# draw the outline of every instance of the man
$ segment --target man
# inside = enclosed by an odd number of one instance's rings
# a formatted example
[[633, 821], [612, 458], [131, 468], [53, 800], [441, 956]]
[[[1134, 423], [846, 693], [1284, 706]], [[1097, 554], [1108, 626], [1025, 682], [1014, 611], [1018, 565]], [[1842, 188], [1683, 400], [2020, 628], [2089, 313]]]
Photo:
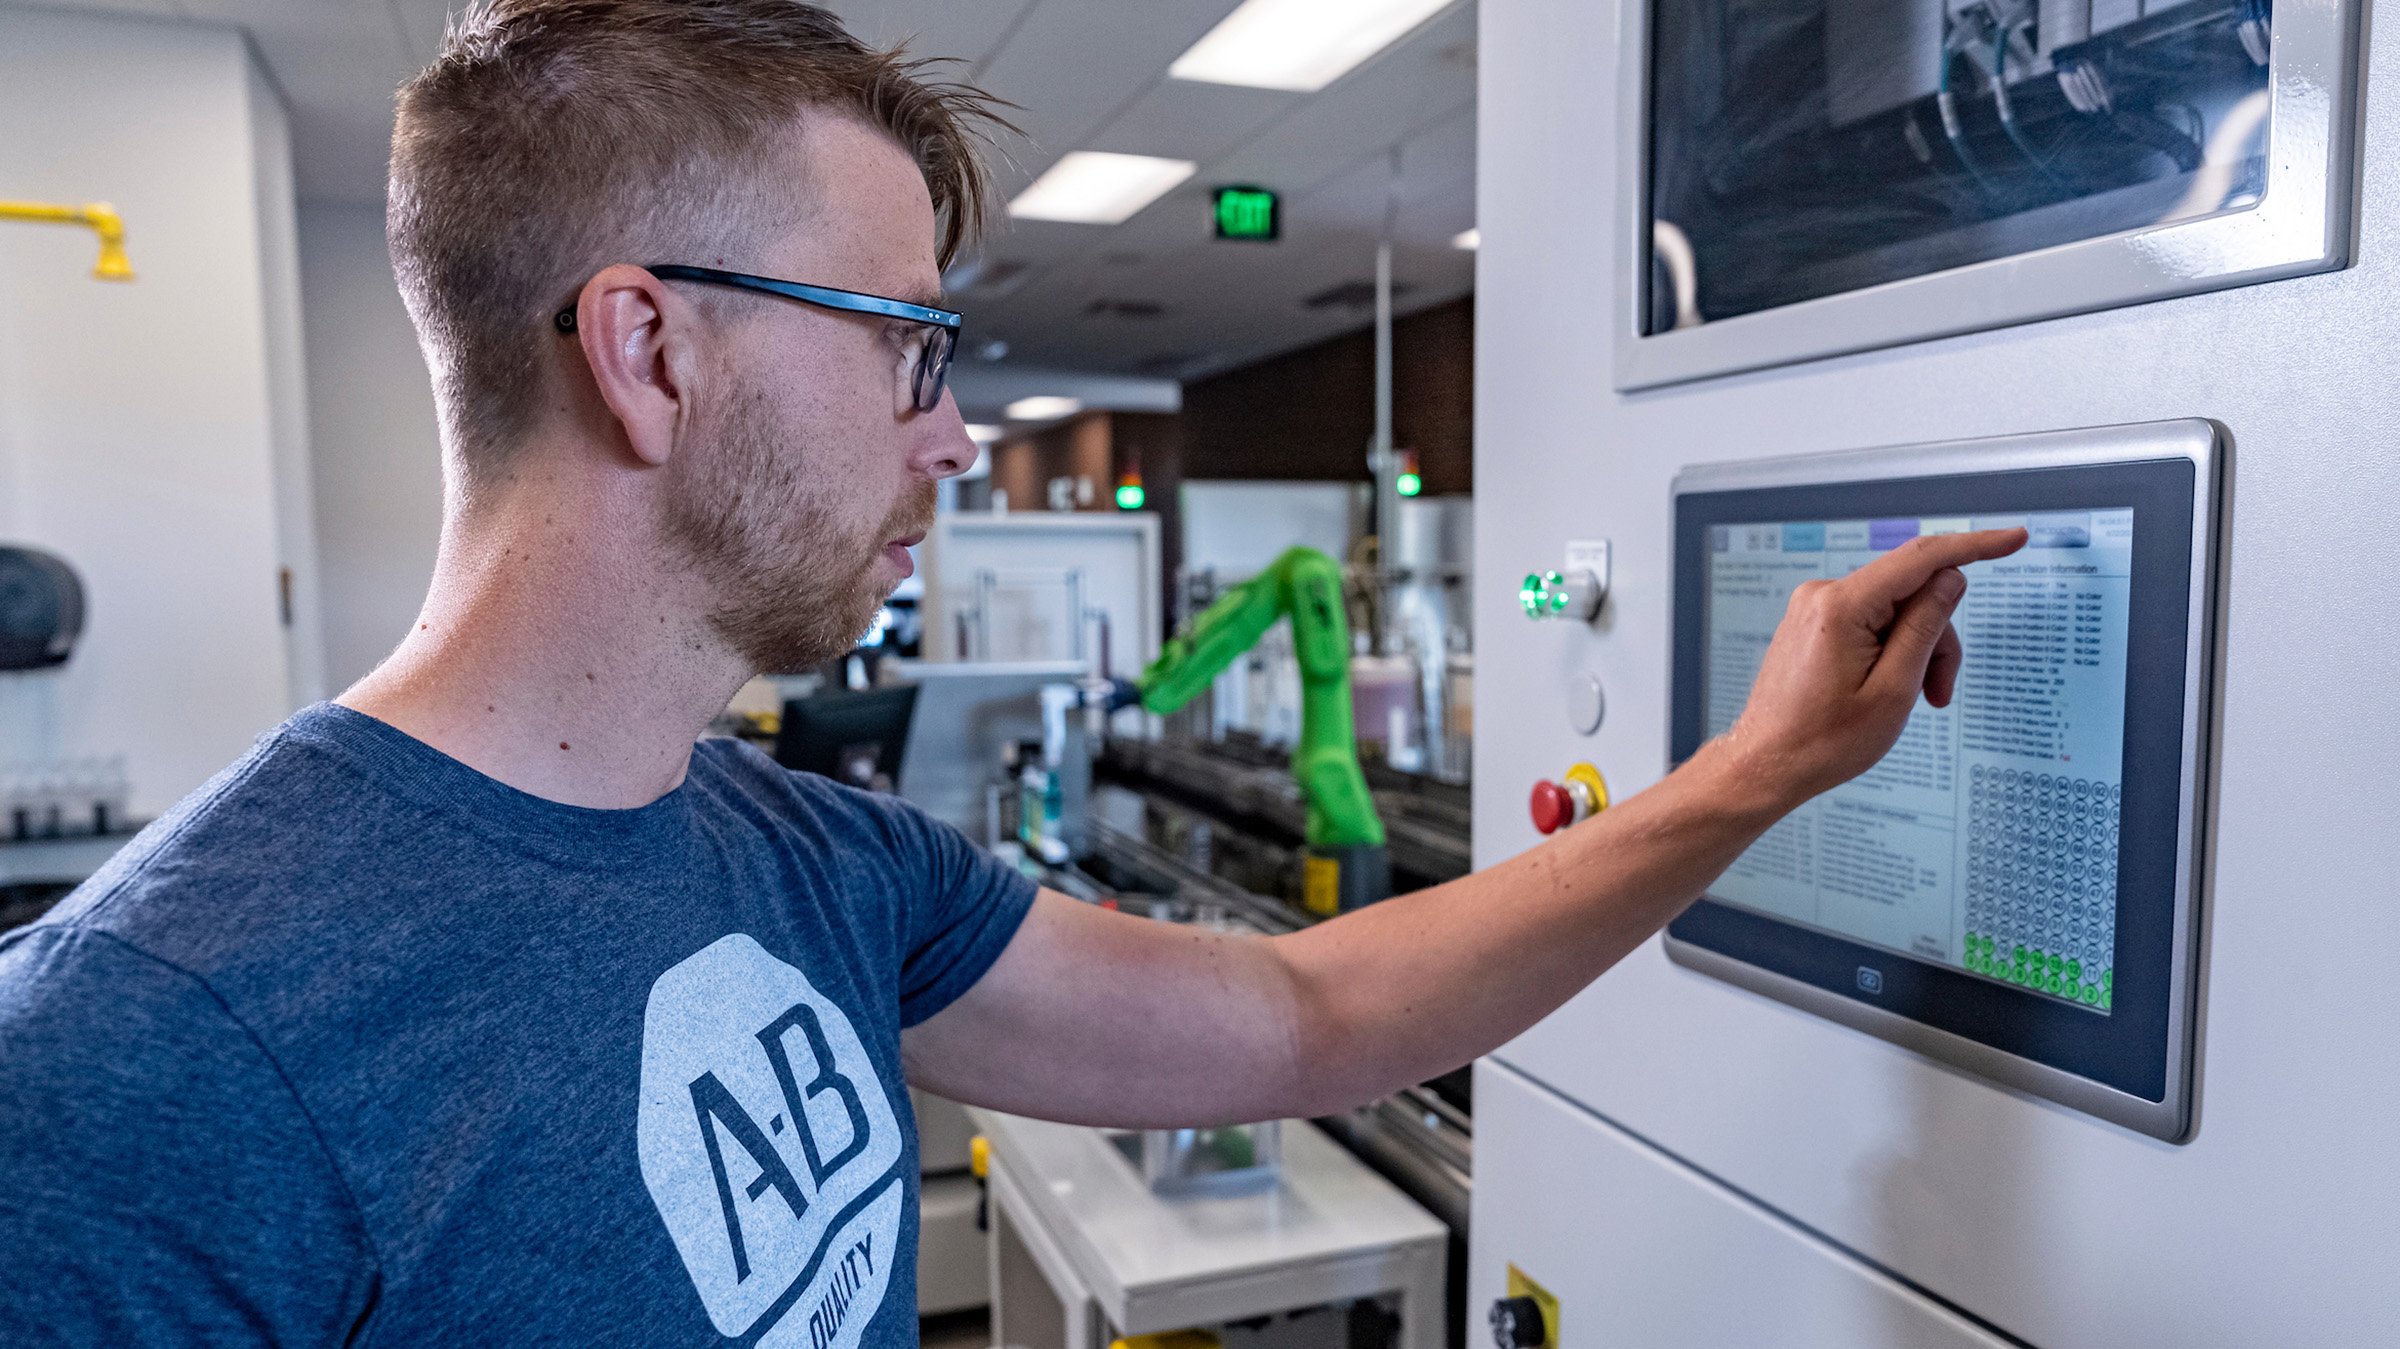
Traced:
[[854, 43], [828, 14], [787, 0], [494, 0], [461, 20], [441, 59], [401, 93], [390, 190], [392, 254], [433, 373], [444, 429], [447, 517], [431, 595], [399, 649], [337, 703], [305, 710], [138, 840], [50, 917], [0, 946], [0, 1322], [12, 1343], [695, 1343], [719, 1337], [823, 1349], [911, 1342], [916, 1163], [904, 1084], [1015, 1112], [1140, 1127], [1324, 1114], [1453, 1067], [1519, 1033], [1649, 936], [1785, 811], [1877, 761], [1922, 694], [1946, 702], [1961, 655], [1948, 624], [1968, 562], [2013, 550], [2017, 534], [1926, 539], [1796, 599], [1739, 726], [1652, 790], [1493, 870], [1270, 941], [1135, 922], [1034, 888], [906, 806], [782, 771], [745, 747], [695, 737], [747, 677], [843, 650], [905, 571], [940, 480], [975, 454], [942, 383], [954, 319], [937, 308], [940, 264], [971, 236], [986, 190], [974, 153], [981, 97]]

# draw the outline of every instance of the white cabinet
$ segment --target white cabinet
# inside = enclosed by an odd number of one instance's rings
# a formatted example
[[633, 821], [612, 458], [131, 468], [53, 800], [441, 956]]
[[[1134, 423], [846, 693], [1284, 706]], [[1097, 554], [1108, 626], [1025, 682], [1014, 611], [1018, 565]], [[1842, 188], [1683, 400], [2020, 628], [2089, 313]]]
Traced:
[[1998, 1349], [2023, 1342], [1999, 1335], [1494, 1061], [1485, 1060], [1476, 1074], [1476, 1173], [1468, 1312], [1473, 1339], [1514, 1266], [1558, 1299], [1560, 1315], [1545, 1345], [1576, 1349], [1639, 1345], [1643, 1349], [1763, 1349], [1767, 1346], [1824, 1346], [1828, 1349]]

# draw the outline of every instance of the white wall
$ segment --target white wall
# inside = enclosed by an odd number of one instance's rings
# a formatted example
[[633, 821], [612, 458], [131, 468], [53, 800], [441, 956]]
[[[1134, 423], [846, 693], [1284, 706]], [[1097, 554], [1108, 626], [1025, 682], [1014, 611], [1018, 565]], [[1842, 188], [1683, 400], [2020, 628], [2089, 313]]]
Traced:
[[292, 661], [280, 615], [278, 569], [290, 565], [302, 600], [314, 589], [305, 523], [276, 508], [294, 492], [297, 347], [288, 330], [289, 250], [273, 223], [291, 210], [281, 106], [255, 78], [244, 42], [233, 30], [0, 9], [0, 196], [62, 201], [110, 200], [124, 213], [136, 282], [116, 286], [89, 279], [96, 248], [90, 231], [0, 221], [0, 536], [60, 552], [82, 572], [91, 602], [86, 638], [69, 665], [55, 672], [0, 675], [0, 761], [125, 754], [137, 813], [156, 812], [206, 779], [313, 691], [305, 666]]
[[[2393, 810], [2400, 704], [2384, 680], [2400, 647], [2400, 591], [2385, 579], [2400, 502], [2393, 365], [2400, 359], [2400, 25], [2375, 25], [2367, 71], [2359, 260], [2348, 270], [1631, 395], [1612, 393], [1608, 319], [1572, 343], [1532, 316], [1570, 306], [1626, 314], [1608, 239], [1618, 212], [1616, 7], [1575, 0], [1486, 0], [1482, 6], [1477, 411], [1475, 859], [1487, 865], [1536, 841], [1523, 805], [1531, 782], [1590, 757], [1624, 796], [1662, 775], [1666, 748], [1669, 480], [1688, 462], [2195, 416], [2222, 420], [2234, 445], [2197, 1137], [2178, 1148], [2000, 1091], [1889, 1046], [1670, 964], [1652, 942], [1498, 1057], [1642, 1138], [2045, 1349], [2207, 1345], [2392, 1345], [2400, 1341], [2390, 1270], [2400, 1245], [2400, 1090], [2388, 1065], [2400, 1028], [2388, 954], [2400, 946], [2400, 833]], [[1515, 609], [1511, 578], [1556, 561], [1566, 539], [1615, 540], [1611, 606], [1598, 628], [1528, 624]], [[1478, 1158], [1476, 1253], [1477, 1314], [1505, 1271], [1512, 1205], [1549, 1203], [1545, 1158]], [[1563, 699], [1568, 678], [1588, 669], [1605, 681], [1609, 719], [1593, 739], [1571, 733]], [[1756, 1295], [1739, 1264], [1691, 1250], [1727, 1300]], [[1784, 1343], [1837, 1342], [1794, 1322]], [[1640, 1212], [1594, 1213], [1587, 1220], [1641, 1224]]]
[[1187, 481], [1181, 488], [1181, 517], [1184, 534], [1183, 566], [1190, 572], [1213, 568], [1221, 585], [1229, 585], [1261, 573], [1289, 547], [1305, 545], [1340, 559], [1348, 554], [1352, 533], [1353, 486], [1345, 482], [1244, 481]]
[[389, 264], [382, 207], [307, 203], [300, 210], [300, 244], [307, 340], [315, 495], [325, 602], [325, 664], [330, 686], [338, 691], [370, 670], [405, 634], [425, 595], [439, 535], [441, 504], [439, 437], [427, 372]]

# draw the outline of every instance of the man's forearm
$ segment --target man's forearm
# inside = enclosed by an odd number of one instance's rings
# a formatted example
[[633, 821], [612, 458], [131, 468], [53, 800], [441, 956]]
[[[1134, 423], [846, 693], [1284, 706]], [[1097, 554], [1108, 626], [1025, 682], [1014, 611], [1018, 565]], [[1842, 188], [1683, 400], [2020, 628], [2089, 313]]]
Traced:
[[1293, 1114], [1325, 1113], [1446, 1071], [1510, 1040], [1616, 963], [1692, 902], [1716, 876], [1793, 804], [1736, 744], [1714, 742], [1659, 785], [1507, 862], [1431, 889], [1406, 895], [1274, 941], [1296, 988], [1298, 1069]]

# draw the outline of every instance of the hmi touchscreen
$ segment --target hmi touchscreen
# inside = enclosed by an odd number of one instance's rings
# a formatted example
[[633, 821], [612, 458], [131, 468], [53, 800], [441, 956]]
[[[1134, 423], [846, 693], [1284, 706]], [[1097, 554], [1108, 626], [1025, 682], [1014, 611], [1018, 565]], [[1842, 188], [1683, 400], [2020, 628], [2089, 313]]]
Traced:
[[2111, 1010], [2128, 628], [2135, 514], [2129, 506], [2097, 503], [2086, 509], [2026, 515], [1765, 521], [1710, 525], [1705, 600], [1704, 730], [1713, 738], [1740, 715], [1767, 645], [1794, 589], [1808, 580], [1840, 578], [1919, 534], [2026, 526], [2030, 544], [2016, 556], [1967, 568], [1970, 586], [1953, 622], [1969, 655], [1948, 708], [1921, 703], [1895, 748], [1868, 773], [1797, 810], [1746, 852], [1711, 889], [1711, 897], [2106, 1013]]
[[2171, 1140], [2188, 1136], [2195, 1043], [2201, 847], [2222, 455], [2219, 427], [2191, 420], [1690, 467], [1675, 477], [1669, 755], [1679, 763], [1736, 723], [1793, 590], [1812, 579], [1839, 579], [1920, 535], [2022, 525], [2029, 543], [2013, 556], [1967, 567], [1969, 586], [1953, 618], [1965, 655], [1950, 705], [1919, 704], [1891, 751], [1868, 772], [1804, 805], [1751, 846], [1666, 933], [1673, 961], [1907, 1047], [1974, 1074]]

